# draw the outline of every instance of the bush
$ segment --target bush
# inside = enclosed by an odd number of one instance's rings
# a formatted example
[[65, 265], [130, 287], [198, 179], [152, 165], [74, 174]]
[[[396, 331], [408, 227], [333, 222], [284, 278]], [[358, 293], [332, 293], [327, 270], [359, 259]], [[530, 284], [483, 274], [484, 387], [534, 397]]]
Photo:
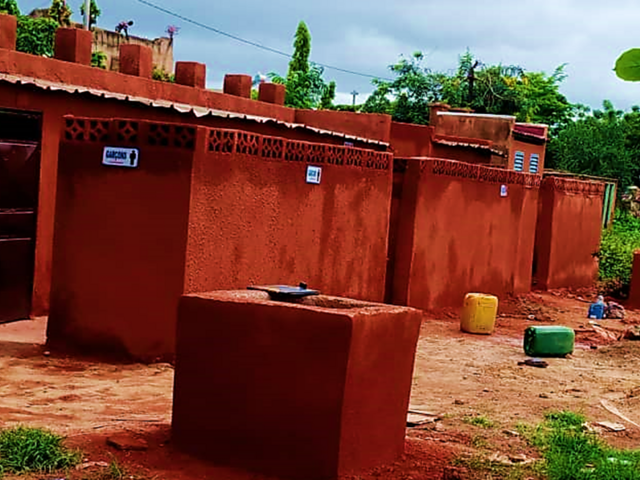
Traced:
[[627, 292], [630, 284], [634, 251], [640, 248], [640, 220], [625, 212], [618, 211], [611, 230], [604, 230], [601, 246], [599, 253], [599, 273], [600, 281], [604, 283], [610, 293], [623, 293]]
[[54, 53], [54, 49], [55, 33], [58, 27], [58, 23], [53, 19], [44, 17], [38, 18], [33, 18], [26, 16], [18, 16], [17, 37], [17, 50], [21, 52], [42, 56], [53, 57]]
[[92, 53], [91, 62], [91, 66], [105, 70], [107, 69], [106, 60], [107, 62], [107, 56], [104, 52], [98, 51], [96, 51]]
[[62, 445], [63, 438], [47, 430], [20, 427], [0, 431], [0, 473], [20, 474], [28, 472], [44, 472], [48, 473], [72, 467], [79, 463], [81, 456], [79, 452], [71, 451]]
[[167, 72], [163, 69], [154, 65], [152, 75], [153, 80], [171, 83], [175, 83], [175, 75]]

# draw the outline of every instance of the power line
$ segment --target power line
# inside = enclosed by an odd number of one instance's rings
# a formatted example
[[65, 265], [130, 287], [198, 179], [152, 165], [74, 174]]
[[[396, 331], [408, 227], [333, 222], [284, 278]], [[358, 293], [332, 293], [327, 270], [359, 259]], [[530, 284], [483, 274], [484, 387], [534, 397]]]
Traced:
[[[282, 51], [259, 43], [248, 40], [202, 23], [160, 6], [147, 0], [135, 0], [138, 2], [147, 6], [191, 24], [234, 40], [244, 44], [258, 48], [268, 52], [289, 58], [292, 58], [291, 54]], [[389, 80], [378, 76], [367, 74], [322, 63], [314, 62], [323, 68], [372, 79], [378, 79]]]

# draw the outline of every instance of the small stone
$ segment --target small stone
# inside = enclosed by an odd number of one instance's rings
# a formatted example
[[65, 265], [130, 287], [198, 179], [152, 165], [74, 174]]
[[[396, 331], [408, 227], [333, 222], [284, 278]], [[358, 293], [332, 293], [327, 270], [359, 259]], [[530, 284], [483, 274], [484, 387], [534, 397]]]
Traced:
[[487, 393], [491, 392], [491, 390], [487, 388], [483, 389], [484, 394], [485, 393]]
[[517, 454], [515, 455], [510, 455], [509, 458], [513, 463], [522, 463], [527, 462], [528, 458], [526, 455], [522, 454]]
[[51, 355], [51, 352], [47, 351], [46, 350], [43, 354], [43, 356], [48, 357]]
[[76, 470], [83, 470], [96, 467], [104, 468], [108, 468], [109, 464], [105, 462], [90, 462], [84, 461], [86, 462], [76, 466]]
[[513, 431], [509, 430], [505, 430], [502, 432], [506, 435], [514, 437], [518, 437], [520, 436], [518, 432]]
[[106, 444], [110, 446], [119, 450], [126, 451], [144, 451], [148, 449], [148, 445], [146, 441], [136, 438], [129, 434], [118, 434], [107, 438]]
[[461, 400], [456, 400], [452, 403], [454, 403], [454, 405], [464, 405], [464, 402]]
[[548, 399], [550, 398], [549, 395], [545, 393], [541, 393], [539, 396], [539, 398]]

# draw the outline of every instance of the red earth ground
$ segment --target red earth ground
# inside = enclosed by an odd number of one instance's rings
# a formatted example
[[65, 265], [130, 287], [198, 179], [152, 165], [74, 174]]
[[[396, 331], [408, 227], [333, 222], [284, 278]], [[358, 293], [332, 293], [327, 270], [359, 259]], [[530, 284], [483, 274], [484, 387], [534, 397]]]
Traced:
[[[537, 455], [515, 431], [517, 424], [537, 424], [548, 409], [569, 409], [582, 412], [593, 422], [609, 421], [625, 424], [626, 431], [600, 434], [615, 446], [633, 448], [640, 442], [640, 429], [604, 408], [602, 402], [615, 407], [630, 420], [640, 423], [640, 372], [635, 367], [640, 356], [640, 343], [612, 338], [634, 324], [640, 324], [640, 313], [628, 312], [625, 322], [603, 321], [601, 325], [614, 334], [609, 337], [593, 331], [585, 315], [593, 292], [555, 292], [541, 294], [535, 293], [503, 302], [495, 334], [489, 337], [466, 335], [459, 331], [457, 310], [426, 313], [416, 358], [411, 404], [411, 409], [436, 413], [440, 421], [407, 430], [406, 454], [396, 463], [343, 480], [473, 478], [473, 472], [449, 467], [455, 459], [510, 457], [533, 458]], [[268, 480], [262, 476], [208, 464], [176, 451], [170, 441], [170, 424], [173, 371], [171, 364], [119, 365], [47, 352], [43, 344], [46, 318], [0, 326], [0, 428], [20, 424], [37, 427], [47, 427], [65, 436], [68, 445], [82, 450], [86, 461], [110, 461], [115, 458], [133, 478], [165, 480]], [[539, 369], [517, 365], [525, 358], [522, 348], [523, 331], [528, 325], [565, 324], [577, 330], [577, 349], [569, 359], [549, 359], [549, 369]], [[148, 450], [139, 452], [119, 452], [107, 446], [106, 439], [118, 432], [147, 441]], [[489, 428], [476, 427], [469, 420], [480, 415], [490, 422]], [[70, 472], [65, 478], [72, 479], [90, 478], [87, 472]]]

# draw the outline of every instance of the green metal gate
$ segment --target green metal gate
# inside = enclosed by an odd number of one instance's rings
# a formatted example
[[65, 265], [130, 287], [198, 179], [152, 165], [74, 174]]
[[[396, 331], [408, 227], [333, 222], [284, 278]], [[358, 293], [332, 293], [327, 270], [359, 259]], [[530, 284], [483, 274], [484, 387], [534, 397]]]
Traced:
[[603, 207], [602, 224], [603, 228], [608, 228], [611, 224], [614, 218], [615, 208], [616, 204], [617, 184], [613, 182], [605, 184], [605, 191], [604, 196]]

